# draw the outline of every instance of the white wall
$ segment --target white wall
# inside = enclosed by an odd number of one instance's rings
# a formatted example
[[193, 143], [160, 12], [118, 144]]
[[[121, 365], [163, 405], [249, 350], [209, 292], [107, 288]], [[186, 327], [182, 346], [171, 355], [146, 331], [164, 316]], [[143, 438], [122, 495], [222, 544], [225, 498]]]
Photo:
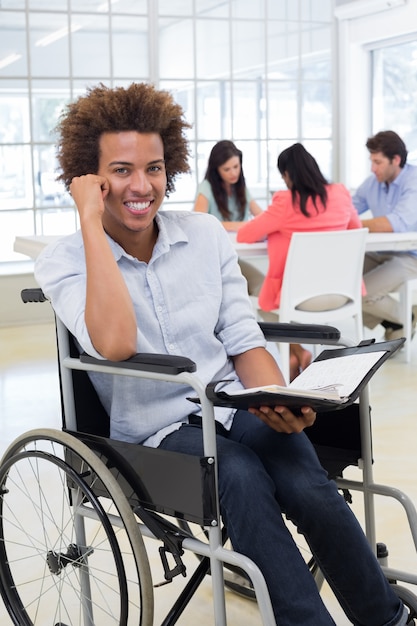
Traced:
[[23, 288], [37, 287], [33, 274], [29, 272], [15, 275], [0, 275], [0, 326], [4, 327], [51, 322], [53, 321], [53, 317], [52, 310], [48, 302], [40, 303], [30, 303], [24, 304], [21, 299], [20, 294]]
[[[371, 114], [369, 48], [373, 43], [415, 33], [417, 39], [417, 0], [405, 0], [405, 5], [385, 9], [389, 2], [382, 0], [357, 0], [349, 3], [342, 3], [341, 9], [336, 8], [337, 28], [336, 36], [338, 53], [338, 67], [336, 72], [339, 106], [338, 120], [340, 141], [339, 150], [339, 180], [345, 183], [351, 189], [356, 187], [369, 173], [369, 156], [365, 146], [366, 140], [372, 133], [370, 124]], [[362, 9], [365, 4], [373, 8], [373, 14], [345, 19], [343, 13], [346, 6], [355, 8], [354, 4]], [[339, 9], [341, 16], [337, 18]], [[383, 10], [376, 9], [384, 6]]]

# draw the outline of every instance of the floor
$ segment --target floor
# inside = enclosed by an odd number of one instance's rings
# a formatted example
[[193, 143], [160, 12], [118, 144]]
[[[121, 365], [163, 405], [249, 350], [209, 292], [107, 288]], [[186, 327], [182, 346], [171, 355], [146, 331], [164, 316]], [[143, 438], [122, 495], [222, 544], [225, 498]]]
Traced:
[[[55, 360], [54, 329], [50, 324], [22, 327], [0, 328], [0, 454], [15, 437], [31, 428], [42, 427], [60, 427], [58, 387]], [[400, 352], [388, 361], [374, 377], [371, 386], [371, 401], [373, 412], [374, 475], [376, 482], [397, 487], [409, 495], [413, 502], [417, 505], [417, 462], [416, 445], [417, 437], [416, 412], [417, 340], [412, 347], [412, 361], [408, 364], [404, 362], [404, 354]], [[384, 497], [376, 500], [377, 523], [377, 540], [387, 542], [390, 550], [390, 565], [413, 572], [417, 571], [416, 550], [412, 544], [408, 526], [401, 506], [394, 500]], [[199, 626], [213, 625], [211, 609], [210, 586], [208, 578], [197, 593], [196, 597], [179, 622], [183, 626], [195, 625], [198, 619]], [[261, 624], [256, 604], [227, 591], [228, 624], [238, 626]], [[177, 582], [155, 590], [156, 615], [155, 624], [160, 623], [170, 600], [176, 594]], [[323, 591], [323, 596], [338, 626], [349, 624], [326, 586]], [[354, 494], [353, 509], [362, 521], [362, 510], [360, 494]], [[0, 623], [4, 626], [12, 624], [4, 608], [0, 605]], [[151, 558], [152, 566], [155, 570], [155, 579], [159, 576], [157, 557], [153, 554]], [[346, 477], [359, 478], [359, 470], [352, 468], [346, 473]]]

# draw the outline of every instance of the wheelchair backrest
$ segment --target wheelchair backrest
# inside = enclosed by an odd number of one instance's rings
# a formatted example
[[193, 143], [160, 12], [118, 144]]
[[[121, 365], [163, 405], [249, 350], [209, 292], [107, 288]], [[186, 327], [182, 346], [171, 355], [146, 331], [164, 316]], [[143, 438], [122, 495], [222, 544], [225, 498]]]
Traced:
[[[76, 430], [85, 433], [97, 435], [105, 437], [109, 437], [110, 433], [110, 419], [101, 402], [91, 381], [87, 372], [82, 370], [71, 370], [74, 395], [76, 422]], [[79, 351], [75, 340], [72, 334], [68, 332], [69, 348], [70, 356], [74, 358], [79, 358]], [[66, 421], [64, 403], [62, 403], [62, 411], [63, 427], [66, 428]], [[61, 365], [59, 369], [61, 392], [61, 398], [63, 398]], [[59, 353], [59, 343], [58, 346], [58, 360], [60, 364]]]

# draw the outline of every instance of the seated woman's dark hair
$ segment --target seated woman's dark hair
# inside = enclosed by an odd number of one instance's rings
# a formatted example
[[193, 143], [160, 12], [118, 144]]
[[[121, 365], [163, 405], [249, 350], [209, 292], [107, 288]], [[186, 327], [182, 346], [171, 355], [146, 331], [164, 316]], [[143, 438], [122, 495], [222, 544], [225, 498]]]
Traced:
[[232, 141], [226, 140], [222, 140], [215, 144], [211, 151], [208, 162], [205, 178], [209, 181], [216, 204], [223, 218], [226, 220], [230, 219], [230, 213], [228, 207], [228, 200], [227, 193], [224, 187], [223, 181], [217, 169], [233, 157], [237, 156], [240, 161], [241, 169], [239, 179], [233, 186], [233, 190], [239, 210], [240, 219], [243, 220], [247, 201], [246, 196], [246, 184], [243, 172], [242, 165], [243, 156], [241, 151], [235, 145]]
[[278, 157], [277, 166], [282, 176], [286, 172], [291, 180], [291, 191], [293, 203], [299, 202], [301, 212], [307, 217], [311, 217], [306, 207], [308, 199], [311, 198], [317, 214], [319, 211], [316, 202], [318, 196], [326, 208], [327, 196], [326, 186], [328, 182], [321, 172], [319, 167], [313, 156], [300, 143], [296, 143], [291, 146], [280, 153]]

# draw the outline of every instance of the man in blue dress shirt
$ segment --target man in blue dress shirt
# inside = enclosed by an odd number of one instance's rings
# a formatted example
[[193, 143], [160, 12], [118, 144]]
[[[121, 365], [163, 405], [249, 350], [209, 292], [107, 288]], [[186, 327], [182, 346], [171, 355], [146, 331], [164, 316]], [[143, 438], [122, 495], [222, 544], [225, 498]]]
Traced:
[[[406, 163], [407, 149], [402, 139], [393, 130], [379, 132], [368, 140], [365, 146], [369, 149], [372, 173], [359, 187], [353, 197], [353, 202], [359, 214], [370, 211], [373, 216], [368, 219], [363, 219], [362, 224], [372, 232], [404, 232], [417, 230], [417, 167]], [[401, 284], [409, 279], [417, 277], [417, 253], [412, 251], [406, 252], [375, 252], [365, 254], [364, 279], [367, 293], [363, 300], [363, 319], [366, 326], [373, 329], [378, 323], [385, 326], [385, 339], [393, 339], [404, 335], [399, 302], [390, 294], [398, 290]], [[413, 325], [417, 321], [413, 312]]]

